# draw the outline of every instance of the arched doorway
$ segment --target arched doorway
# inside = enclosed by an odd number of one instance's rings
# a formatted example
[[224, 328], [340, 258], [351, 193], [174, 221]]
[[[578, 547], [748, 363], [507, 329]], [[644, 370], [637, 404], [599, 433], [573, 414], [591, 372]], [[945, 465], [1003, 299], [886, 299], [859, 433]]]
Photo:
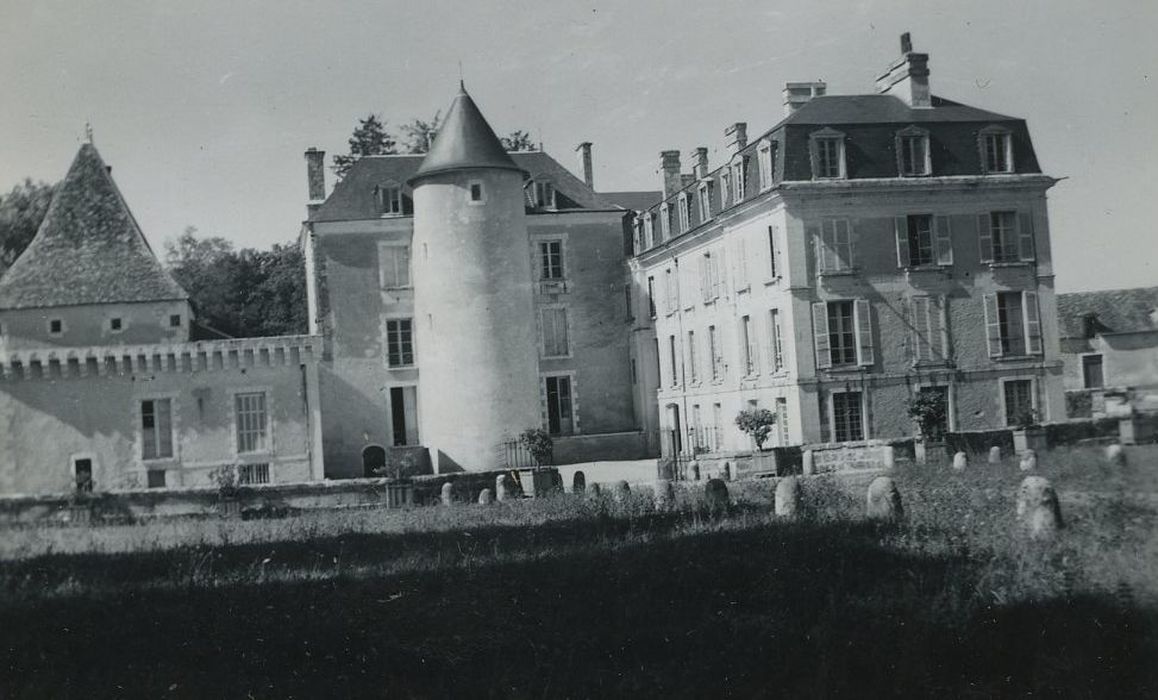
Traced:
[[376, 445], [371, 445], [364, 448], [362, 452], [363, 468], [363, 473], [365, 477], [372, 477], [383, 476], [383, 472], [386, 465], [386, 453], [383, 447]]

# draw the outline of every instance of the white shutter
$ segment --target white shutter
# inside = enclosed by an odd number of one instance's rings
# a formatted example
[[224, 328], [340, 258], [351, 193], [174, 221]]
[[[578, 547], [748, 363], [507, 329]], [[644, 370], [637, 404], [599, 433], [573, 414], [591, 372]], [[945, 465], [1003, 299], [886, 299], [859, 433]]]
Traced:
[[856, 265], [856, 252], [858, 245], [858, 233], [851, 221], [846, 220], [842, 222], [846, 232], [848, 244], [847, 245], [847, 257], [846, 264], [844, 269], [853, 269]]
[[737, 292], [748, 288], [748, 277], [746, 247], [742, 234], [738, 234], [734, 244], [734, 254], [733, 258], [734, 272], [734, 287]]
[[915, 360], [926, 361], [931, 359], [931, 348], [929, 334], [929, 298], [924, 296], [912, 297], [910, 303], [912, 311], [912, 326], [914, 339], [913, 344]]
[[1000, 357], [1002, 354], [1000, 320], [999, 318], [996, 294], [986, 294], [983, 298], [984, 312], [986, 325], [988, 348], [989, 355], [992, 357]]
[[1025, 291], [1022, 295], [1026, 334], [1026, 345], [1029, 354], [1037, 355], [1043, 352], [1040, 320], [1038, 304], [1038, 296], [1036, 292]]
[[826, 302], [814, 302], [812, 306], [812, 312], [814, 332], [814, 341], [817, 369], [823, 369], [832, 367], [829, 335], [827, 306]]
[[907, 217], [899, 216], [895, 218], [895, 232], [896, 238], [897, 260], [898, 267], [903, 268], [909, 267], [911, 258], [907, 227]]
[[861, 365], [871, 366], [875, 363], [874, 350], [872, 337], [871, 312], [868, 299], [858, 299], [854, 301], [855, 313], [855, 320], [858, 342], [858, 360]]
[[938, 296], [928, 297], [928, 342], [930, 350], [930, 360], [943, 360], [946, 356], [944, 349], [943, 306], [944, 297]]
[[805, 227], [805, 238], [813, 248], [815, 252], [815, 260], [816, 270], [818, 274], [825, 271], [824, 265], [822, 235], [821, 228], [814, 224], [807, 224]]
[[950, 225], [950, 220], [948, 216], [934, 216], [935, 236], [935, 247], [938, 265], [947, 266], [953, 265], [953, 252]]
[[980, 250], [980, 262], [985, 263], [992, 263], [994, 259], [993, 254], [993, 242], [992, 233], [990, 228], [991, 220], [989, 213], [983, 213], [978, 215], [978, 231]]
[[1018, 214], [1018, 219], [1019, 260], [1029, 262], [1034, 261], [1034, 239], [1033, 216], [1032, 211], [1023, 211]]
[[722, 296], [726, 290], [727, 254], [727, 247], [722, 244], [718, 250], [718, 264], [716, 270], [717, 274], [716, 283], [716, 296]]

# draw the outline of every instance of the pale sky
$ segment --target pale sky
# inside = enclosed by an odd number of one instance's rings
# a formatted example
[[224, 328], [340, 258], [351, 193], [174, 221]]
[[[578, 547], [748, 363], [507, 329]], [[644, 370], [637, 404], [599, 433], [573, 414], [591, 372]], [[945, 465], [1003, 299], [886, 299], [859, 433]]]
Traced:
[[563, 164], [577, 171], [575, 144], [593, 141], [597, 190], [659, 189], [659, 151], [707, 145], [718, 163], [726, 124], [747, 120], [752, 136], [772, 127], [782, 116], [781, 90], [786, 81], [825, 79], [831, 94], [871, 93], [874, 79], [899, 52], [898, 35], [910, 30], [916, 50], [930, 53], [931, 87], [935, 95], [1026, 119], [1044, 172], [1065, 179], [1049, 192], [1058, 291], [1158, 284], [1154, 222], [1158, 212], [1158, 41], [1158, 3], [1153, 0], [1009, 0], [853, 2], [624, 0], [617, 2], [378, 0], [148, 1], [0, 0], [0, 192], [26, 177], [54, 182], [64, 175], [90, 121], [99, 148], [154, 248], [191, 226], [248, 247], [295, 240], [307, 199], [303, 152], [309, 145], [341, 153], [357, 118], [374, 111], [394, 125], [446, 108], [456, 91], [460, 59], [469, 91], [498, 133], [526, 128]]

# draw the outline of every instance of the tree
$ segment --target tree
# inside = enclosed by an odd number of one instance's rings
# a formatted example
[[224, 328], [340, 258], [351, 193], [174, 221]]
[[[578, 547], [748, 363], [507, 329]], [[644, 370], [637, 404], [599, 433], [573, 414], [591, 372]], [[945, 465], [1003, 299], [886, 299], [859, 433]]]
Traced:
[[392, 135], [386, 130], [385, 123], [376, 115], [371, 113], [366, 118], [359, 120], [359, 125], [355, 128], [351, 137], [348, 141], [350, 152], [346, 155], [336, 155], [333, 159], [332, 169], [339, 179], [343, 177], [357, 160], [365, 156], [393, 154], [397, 152], [397, 144]]
[[531, 136], [528, 132], [521, 130], [515, 130], [508, 135], [500, 139], [505, 150], [509, 151], [537, 151], [538, 149]]
[[10, 266], [23, 251], [35, 235], [49, 208], [55, 186], [41, 182], [35, 182], [26, 178], [22, 184], [16, 185], [7, 195], [0, 195], [0, 272]]
[[910, 398], [908, 409], [908, 413], [917, 423], [921, 436], [929, 440], [938, 441], [944, 439], [943, 431], [948, 409], [945, 395], [938, 391], [920, 391]]
[[441, 110], [434, 114], [430, 121], [415, 119], [400, 127], [403, 134], [403, 147], [407, 153], [416, 154], [428, 153], [441, 124]]
[[736, 425], [753, 439], [758, 450], [763, 450], [763, 445], [776, 421], [776, 415], [768, 409], [745, 409], [738, 414], [735, 421]]

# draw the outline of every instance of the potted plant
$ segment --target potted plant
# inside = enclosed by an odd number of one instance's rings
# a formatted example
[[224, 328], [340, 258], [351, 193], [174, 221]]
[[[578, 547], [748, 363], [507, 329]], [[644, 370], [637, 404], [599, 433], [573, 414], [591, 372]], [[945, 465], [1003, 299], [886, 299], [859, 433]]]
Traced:
[[520, 445], [524, 446], [539, 466], [547, 466], [553, 462], [553, 441], [549, 433], [541, 428], [530, 428], [523, 431], [519, 436]]
[[750, 436], [755, 444], [758, 451], [763, 451], [763, 445], [776, 422], [776, 414], [767, 409], [754, 408], [742, 410], [735, 419], [735, 423], [740, 430]]
[[1036, 451], [1042, 451], [1048, 447], [1047, 432], [1038, 422], [1036, 409], [1026, 408], [1013, 417], [1015, 427], [1012, 432], [1015, 453], [1020, 454], [1029, 449]]
[[943, 449], [945, 438], [944, 426], [947, 424], [948, 408], [945, 394], [939, 391], [923, 391], [911, 396], [908, 407], [908, 414], [917, 422], [918, 434], [914, 439], [915, 461], [926, 464], [930, 447]]
[[236, 465], [229, 464], [212, 471], [211, 476], [217, 488], [219, 513], [226, 517], [239, 517], [241, 509], [238, 497], [240, 493], [238, 470]]

